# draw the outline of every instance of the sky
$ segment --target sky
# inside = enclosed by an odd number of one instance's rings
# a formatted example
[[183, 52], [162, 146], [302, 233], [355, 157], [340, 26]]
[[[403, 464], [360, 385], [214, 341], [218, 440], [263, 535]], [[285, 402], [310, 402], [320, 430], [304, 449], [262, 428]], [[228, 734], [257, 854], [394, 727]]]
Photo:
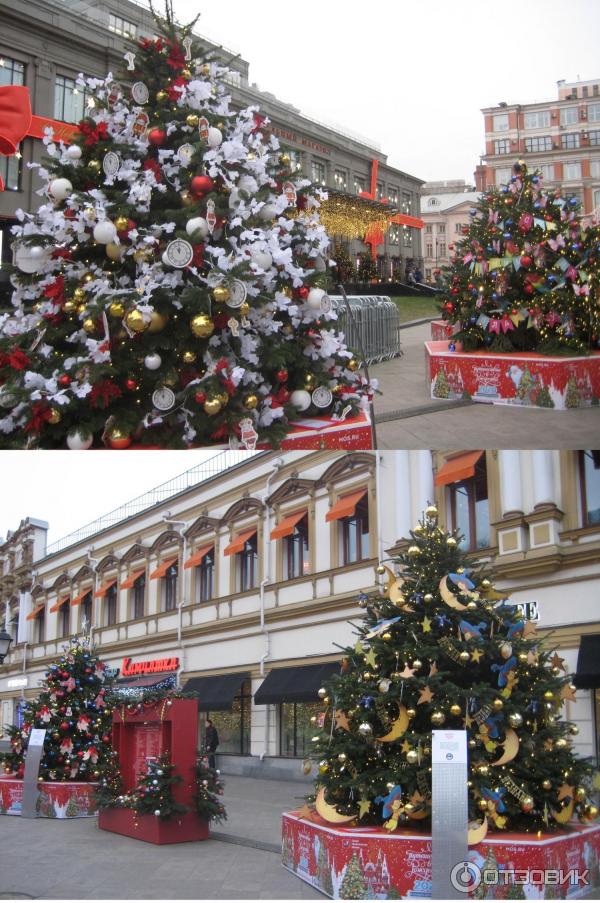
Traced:
[[371, 4], [356, 0], [303, 0], [294, 4], [263, 0], [259, 3], [224, 0], [215, 3], [198, 0], [174, 0], [175, 13], [183, 23], [202, 12], [195, 31], [241, 54], [250, 64], [250, 81], [322, 122], [343, 126], [376, 141], [392, 165], [423, 180], [464, 179], [470, 183], [484, 148], [483, 108], [502, 101], [527, 103], [557, 97], [556, 81], [600, 78], [597, 48], [600, 31], [600, 2], [596, 0], [477, 0], [390, 0]]
[[216, 451], [191, 450], [187, 451], [91, 451], [49, 451], [0, 451], [0, 537], [6, 538], [8, 530], [15, 531], [23, 518], [30, 517], [49, 522], [48, 545], [149, 490], [192, 468], [215, 455]]

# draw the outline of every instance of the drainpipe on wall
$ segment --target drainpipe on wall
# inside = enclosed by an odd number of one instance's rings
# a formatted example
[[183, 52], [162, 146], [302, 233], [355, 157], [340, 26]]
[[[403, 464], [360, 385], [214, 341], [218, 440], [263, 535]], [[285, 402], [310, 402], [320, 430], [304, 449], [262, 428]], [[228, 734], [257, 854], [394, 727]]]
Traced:
[[376, 451], [376, 465], [375, 480], [376, 502], [376, 518], [377, 540], [377, 551], [378, 563], [381, 564], [383, 557], [383, 540], [381, 522], [380, 484], [380, 453]]
[[[93, 550], [93, 547], [90, 547], [87, 552], [87, 562], [88, 566], [92, 567], [93, 572], [92, 595], [92, 614], [94, 610], [93, 600], [94, 600], [97, 587], [97, 574], [96, 567], [98, 563], [98, 559], [92, 558], [90, 554]], [[89, 642], [90, 652], [92, 652], [94, 647], [93, 638], [94, 625], [90, 622], [89, 629]]]
[[177, 605], [178, 612], [177, 635], [177, 644], [180, 654], [180, 665], [177, 674], [177, 687], [180, 687], [181, 676], [185, 669], [185, 657], [184, 648], [182, 640], [182, 609], [186, 602], [185, 597], [185, 585], [184, 566], [187, 554], [187, 538], [185, 534], [188, 526], [188, 521], [171, 519], [169, 516], [170, 512], [167, 512], [162, 518], [164, 522], [173, 525], [179, 525], [178, 532], [183, 542], [181, 577], [179, 584], [179, 599]]
[[[273, 469], [267, 478], [266, 489], [263, 500], [266, 512], [265, 525], [265, 552], [263, 557], [266, 572], [260, 586], [260, 630], [265, 639], [264, 651], [260, 658], [260, 676], [264, 678], [264, 669], [265, 661], [270, 657], [270, 636], [265, 624], [265, 586], [272, 581], [269, 574], [271, 561], [270, 516], [270, 507], [268, 503], [270, 492], [271, 483], [285, 462], [283, 458], [278, 458], [273, 464]], [[270, 728], [270, 706], [266, 705], [265, 732], [263, 750], [260, 754], [260, 761], [264, 760], [268, 747]]]

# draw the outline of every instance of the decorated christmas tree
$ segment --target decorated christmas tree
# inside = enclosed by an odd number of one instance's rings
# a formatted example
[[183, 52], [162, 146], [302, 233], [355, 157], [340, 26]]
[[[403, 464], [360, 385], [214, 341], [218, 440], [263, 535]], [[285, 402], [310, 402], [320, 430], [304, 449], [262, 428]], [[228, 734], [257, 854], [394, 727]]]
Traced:
[[168, 753], [164, 753], [154, 759], [148, 761], [145, 773], [139, 776], [138, 784], [132, 792], [130, 806], [140, 815], [154, 815], [163, 819], [167, 819], [175, 815], [183, 814], [187, 811], [185, 806], [178, 804], [173, 795], [173, 786], [183, 781], [182, 777], [174, 772]]
[[389, 832], [406, 823], [413, 829], [431, 830], [431, 731], [441, 727], [467, 730], [469, 754], [468, 806], [472, 843], [483, 839], [487, 829], [534, 832], [562, 828], [576, 813], [583, 822], [599, 814], [588, 795], [589, 767], [571, 750], [571, 739], [579, 729], [561, 718], [562, 704], [576, 697], [561, 656], [542, 647], [533, 622], [526, 620], [461, 549], [460, 536], [439, 527], [437, 509], [431, 505], [412, 532], [407, 551], [399, 556], [400, 577], [383, 567], [389, 578], [382, 594], [362, 595], [359, 602], [365, 612], [355, 646], [346, 649], [340, 673], [318, 692], [327, 708], [323, 728], [313, 739], [318, 765], [316, 810], [327, 822], [381, 825]]
[[344, 283], [354, 281], [356, 272], [351, 258], [346, 248], [342, 243], [338, 241], [334, 245], [332, 251], [332, 258], [335, 262], [337, 268], [335, 275], [336, 283]]
[[376, 278], [377, 274], [376, 264], [372, 258], [370, 253], [366, 252], [359, 255], [358, 278], [360, 282], [370, 282]]
[[197, 764], [196, 775], [197, 792], [195, 796], [196, 811], [200, 817], [208, 821], [215, 821], [219, 822], [227, 818], [225, 807], [219, 797], [223, 796], [224, 790], [219, 771], [208, 766], [200, 759]]
[[340, 889], [339, 895], [341, 899], [365, 899], [365, 896], [367, 888], [362, 871], [360, 862], [356, 853], [353, 853], [352, 857], [346, 869]]
[[32, 727], [46, 729], [46, 734], [39, 773], [41, 779], [51, 781], [98, 781], [111, 764], [111, 710], [105, 699], [108, 689], [104, 664], [92, 654], [86, 640], [73, 640], [61, 658], [50, 666], [46, 673], [45, 686], [37, 699], [28, 701], [24, 707], [22, 728], [9, 727], [11, 751], [3, 755], [4, 772], [22, 777], [24, 773], [25, 756]]
[[140, 40], [119, 78], [77, 80], [89, 100], [86, 114], [70, 146], [45, 138], [50, 167], [39, 167], [45, 201], [35, 216], [19, 212], [20, 224], [14, 228], [16, 260], [11, 307], [0, 314], [0, 442], [4, 447], [87, 448], [93, 443], [121, 449], [132, 443], [173, 448], [240, 440], [249, 449], [259, 440], [276, 445], [301, 413], [336, 415], [367, 404], [368, 389], [340, 335], [327, 293], [329, 240], [317, 214], [323, 191], [312, 192], [255, 107], [232, 113], [225, 83], [229, 70], [214, 60], [202, 57], [189, 27], [175, 25], [168, 0], [166, 18], [157, 21], [158, 38]]
[[569, 352], [583, 353], [600, 346], [600, 231], [597, 225], [583, 228], [577, 198], [563, 198], [558, 191], [544, 189], [540, 171], [529, 172], [523, 161], [514, 165], [510, 182], [503, 187], [487, 189], [471, 212], [471, 224], [463, 228], [465, 236], [456, 246], [451, 266], [446, 271], [450, 287], [441, 304], [444, 319], [463, 327], [454, 337], [467, 350], [485, 347], [498, 352], [533, 350], [544, 353]]

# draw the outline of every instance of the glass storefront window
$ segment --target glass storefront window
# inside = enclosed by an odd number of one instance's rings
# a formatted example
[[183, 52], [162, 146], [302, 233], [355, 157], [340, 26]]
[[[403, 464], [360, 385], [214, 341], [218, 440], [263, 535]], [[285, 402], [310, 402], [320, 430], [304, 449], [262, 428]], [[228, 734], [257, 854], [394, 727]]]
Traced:
[[486, 465], [483, 456], [476, 466], [474, 477], [450, 485], [451, 512], [453, 528], [458, 529], [464, 538], [461, 544], [464, 549], [472, 551], [489, 547], [490, 540], [489, 510]]
[[250, 681], [246, 680], [242, 684], [240, 695], [234, 698], [231, 710], [204, 712], [199, 712], [199, 744], [202, 749], [204, 745], [206, 719], [210, 718], [219, 735], [219, 744], [216, 755], [250, 755], [251, 701], [251, 694]]
[[312, 702], [308, 703], [281, 703], [280, 710], [279, 755], [283, 757], [305, 757], [311, 753], [311, 740], [315, 729], [310, 720], [312, 716], [316, 715], [323, 710], [323, 704], [319, 702]]

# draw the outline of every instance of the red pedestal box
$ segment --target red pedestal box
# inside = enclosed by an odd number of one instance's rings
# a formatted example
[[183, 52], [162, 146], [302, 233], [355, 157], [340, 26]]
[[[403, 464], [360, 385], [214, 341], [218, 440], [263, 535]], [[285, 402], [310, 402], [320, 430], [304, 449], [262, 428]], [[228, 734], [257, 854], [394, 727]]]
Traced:
[[[382, 832], [380, 828], [343, 828], [324, 823], [315, 812], [310, 821], [299, 819], [294, 811], [283, 815], [282, 836], [283, 866], [334, 900], [350, 897], [347, 885], [353, 877], [354, 899], [431, 898], [431, 835], [411, 833], [410, 829]], [[577, 826], [570, 833], [545, 835], [540, 838], [527, 834], [490, 834], [482, 843], [469, 848], [468, 860], [481, 875], [481, 885], [468, 895], [482, 899], [502, 899], [518, 897], [530, 899], [583, 897], [590, 894], [591, 888], [600, 885], [600, 826]]]
[[[92, 817], [98, 814], [97, 806], [92, 798], [94, 792], [98, 785], [90, 782], [44, 782], [38, 783], [39, 795], [37, 807], [39, 817], [43, 817], [63, 819], [81, 817]], [[22, 780], [7, 777], [0, 777], [0, 814], [13, 815], [21, 815], [21, 808], [23, 789], [23, 784]]]
[[561, 410], [600, 405], [600, 352], [594, 352], [586, 356], [570, 357], [554, 357], [531, 353], [498, 354], [479, 350], [474, 352], [449, 351], [448, 341], [425, 342], [426, 376], [429, 383], [432, 397], [449, 399], [468, 398], [480, 402]]
[[[168, 752], [175, 773], [182, 778], [182, 782], [173, 786], [173, 796], [176, 802], [193, 810], [195, 805], [198, 714], [197, 702], [192, 699], [166, 699], [154, 704], [143, 704], [141, 711], [129, 711], [127, 705], [117, 705], [113, 711], [113, 747], [117, 752], [125, 792], [131, 791], [137, 784], [140, 777], [146, 774], [148, 760]], [[204, 823], [192, 811], [184, 816], [162, 821], [156, 816], [138, 816], [131, 810], [115, 808], [101, 812], [99, 827], [108, 830], [156, 843], [171, 843], [189, 840], [204, 839], [207, 835], [201, 827]], [[152, 821], [157, 825], [150, 827]]]
[[102, 811], [99, 817], [99, 827], [104, 830], [125, 835], [143, 841], [160, 845], [205, 840], [209, 837], [209, 825], [207, 821], [200, 819], [196, 813], [192, 812], [176, 817], [164, 820], [151, 815], [138, 815], [130, 809], [123, 809], [116, 808]]
[[452, 324], [446, 321], [440, 320], [435, 320], [430, 323], [431, 331], [431, 337], [432, 341], [444, 341], [454, 334], [459, 331], [460, 327], [459, 323]]
[[[335, 421], [326, 417], [318, 418], [307, 418], [295, 422], [292, 430], [281, 443], [281, 448], [285, 450], [328, 449], [355, 450], [369, 450], [373, 448], [371, 424], [369, 416], [366, 412], [361, 412], [358, 416], [341, 421]], [[258, 445], [259, 448], [268, 448], [269, 446]]]

